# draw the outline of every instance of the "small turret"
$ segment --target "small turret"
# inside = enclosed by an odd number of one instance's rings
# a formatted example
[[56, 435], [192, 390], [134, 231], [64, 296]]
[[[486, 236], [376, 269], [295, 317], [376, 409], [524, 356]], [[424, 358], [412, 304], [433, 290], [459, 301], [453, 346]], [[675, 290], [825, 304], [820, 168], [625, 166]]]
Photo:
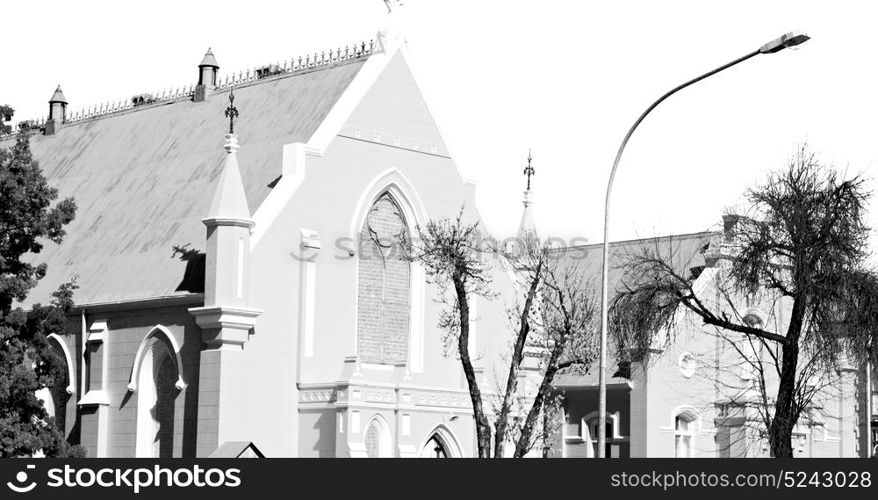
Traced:
[[209, 47], [198, 67], [199, 71], [198, 85], [196, 87], [194, 97], [194, 102], [200, 102], [204, 100], [216, 86], [219, 66], [213, 53]]
[[49, 101], [50, 106], [48, 118], [46, 122], [45, 135], [53, 135], [61, 126], [66, 120], [66, 108], [68, 103], [59, 84], [56, 90]]

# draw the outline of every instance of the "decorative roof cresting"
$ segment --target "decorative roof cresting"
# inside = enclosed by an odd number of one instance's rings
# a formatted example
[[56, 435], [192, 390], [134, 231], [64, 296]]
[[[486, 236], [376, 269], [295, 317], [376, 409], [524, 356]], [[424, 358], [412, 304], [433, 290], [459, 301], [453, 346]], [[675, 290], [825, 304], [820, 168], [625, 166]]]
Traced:
[[[220, 90], [255, 82], [264, 78], [308, 72], [323, 67], [347, 61], [352, 61], [370, 56], [375, 51], [383, 51], [381, 41], [376, 45], [375, 40], [359, 42], [329, 50], [297, 57], [267, 65], [259, 66], [245, 71], [233, 72], [216, 81], [216, 89]], [[109, 101], [99, 105], [91, 106], [66, 114], [65, 124], [70, 124], [124, 111], [146, 104], [153, 104], [181, 99], [192, 99], [195, 92], [196, 83], [156, 91], [152, 93], [145, 93], [132, 97]], [[198, 67], [219, 67], [210, 47]], [[22, 120], [30, 123], [31, 128], [44, 128], [48, 116], [32, 120]], [[60, 97], [66, 105], [67, 101], [59, 87], [51, 99], [55, 100]], [[7, 136], [0, 135], [0, 140], [19, 134], [17, 129]]]

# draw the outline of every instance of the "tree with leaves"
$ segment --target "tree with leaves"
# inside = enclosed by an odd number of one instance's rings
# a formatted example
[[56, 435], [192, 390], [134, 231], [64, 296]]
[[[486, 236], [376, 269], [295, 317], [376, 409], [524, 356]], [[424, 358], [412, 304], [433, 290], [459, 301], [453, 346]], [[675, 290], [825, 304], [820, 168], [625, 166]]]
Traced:
[[[874, 356], [878, 321], [875, 293], [878, 289], [878, 279], [868, 264], [868, 229], [865, 223], [866, 203], [870, 195], [861, 176], [844, 178], [835, 170], [822, 164], [806, 147], [800, 147], [784, 168], [769, 175], [767, 182], [746, 192], [750, 213], [726, 217], [727, 240], [721, 243], [719, 261], [708, 268], [681, 269], [674, 256], [651, 250], [628, 256], [623, 265], [626, 290], [613, 299], [611, 307], [611, 330], [620, 351], [636, 361], [644, 361], [659, 334], [673, 335], [682, 309], [717, 331], [737, 348], [762, 353], [755, 357], [741, 350], [742, 359], [758, 360], [761, 408], [770, 450], [773, 457], [793, 457], [792, 436], [799, 419], [812, 411], [816, 387], [815, 378], [841, 368], [844, 361], [858, 365], [866, 355]], [[748, 315], [741, 305], [753, 301], [780, 305], [787, 310], [784, 322], [761, 322]], [[764, 366], [771, 366], [773, 383], [767, 385]]]
[[[57, 191], [48, 184], [30, 150], [28, 128], [23, 124], [12, 148], [0, 148], [0, 457], [30, 456], [40, 451], [49, 457], [83, 456], [82, 447], [69, 445], [35, 393], [39, 390], [52, 387], [64, 378], [63, 361], [47, 340], [50, 334], [66, 334], [67, 322], [66, 314], [72, 306], [73, 283], [64, 284], [54, 294], [49, 305], [36, 304], [29, 312], [15, 305], [25, 300], [29, 292], [46, 274], [46, 264], [30, 264], [24, 257], [40, 253], [45, 241], [60, 243], [65, 234], [64, 226], [73, 220], [76, 206], [70, 197], [53, 204], [58, 196]], [[12, 108], [0, 105], [0, 113], [7, 122], [12, 116]]]

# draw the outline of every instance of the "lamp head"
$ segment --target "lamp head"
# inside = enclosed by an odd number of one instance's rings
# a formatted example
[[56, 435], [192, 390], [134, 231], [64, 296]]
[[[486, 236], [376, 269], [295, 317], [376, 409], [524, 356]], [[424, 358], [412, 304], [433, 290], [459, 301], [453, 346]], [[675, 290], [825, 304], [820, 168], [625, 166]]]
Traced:
[[775, 53], [784, 49], [797, 46], [809, 40], [809, 36], [798, 31], [793, 31], [767, 43], [760, 47], [759, 52], [763, 54]]

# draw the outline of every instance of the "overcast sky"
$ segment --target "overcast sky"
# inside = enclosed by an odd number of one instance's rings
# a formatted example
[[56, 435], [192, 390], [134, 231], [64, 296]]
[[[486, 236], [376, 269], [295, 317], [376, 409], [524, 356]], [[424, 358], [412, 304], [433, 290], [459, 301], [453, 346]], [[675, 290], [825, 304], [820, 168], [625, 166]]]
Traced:
[[[635, 118], [657, 97], [679, 83], [758, 48], [763, 43], [795, 28], [813, 37], [798, 50], [759, 56], [683, 91], [661, 105], [639, 128], [624, 155], [614, 190], [612, 240], [702, 230], [717, 224], [725, 208], [739, 204], [741, 192], [784, 164], [799, 143], [807, 142], [828, 163], [874, 179], [878, 170], [878, 64], [874, 26], [878, 11], [873, 2], [740, 1], [736, 2], [626, 1], [404, 0], [404, 28], [417, 78], [461, 170], [479, 184], [477, 195], [482, 217], [497, 237], [514, 233], [520, 216], [522, 175], [528, 148], [533, 148], [536, 221], [542, 233], [601, 241], [605, 184], [618, 144]], [[72, 110], [167, 87], [194, 83], [203, 51], [212, 46], [224, 74], [368, 39], [389, 22], [382, 0], [262, 1], [44, 1], [2, 3], [5, 47], [0, 54], [0, 101], [15, 106], [18, 119], [42, 117], [55, 86], [61, 83]], [[878, 227], [878, 209], [869, 215], [873, 227]]]

